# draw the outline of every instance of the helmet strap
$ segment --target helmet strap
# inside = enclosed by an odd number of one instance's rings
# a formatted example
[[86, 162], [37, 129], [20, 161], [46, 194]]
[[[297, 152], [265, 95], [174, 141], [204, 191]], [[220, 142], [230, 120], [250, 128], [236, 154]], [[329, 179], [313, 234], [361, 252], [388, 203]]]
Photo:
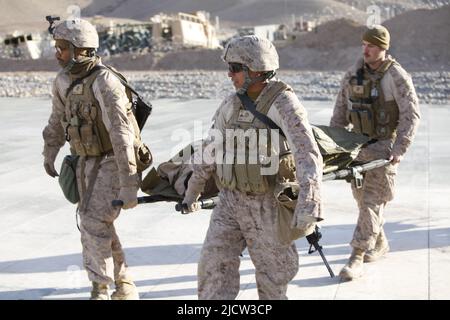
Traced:
[[263, 82], [272, 78], [275, 76], [276, 72], [274, 71], [265, 72], [260, 76], [254, 78], [250, 78], [249, 73], [249, 69], [248, 67], [244, 65], [243, 67], [243, 71], [245, 75], [244, 83], [242, 87], [237, 90], [237, 93], [242, 94], [246, 94], [247, 91], [250, 85], [255, 84], [253, 83]]
[[237, 90], [237, 93], [242, 94], [246, 94], [247, 91], [249, 86], [255, 82], [252, 81], [254, 80], [250, 78], [249, 73], [249, 69], [248, 67], [244, 65], [243, 68], [243, 70], [245, 77], [243, 86]]

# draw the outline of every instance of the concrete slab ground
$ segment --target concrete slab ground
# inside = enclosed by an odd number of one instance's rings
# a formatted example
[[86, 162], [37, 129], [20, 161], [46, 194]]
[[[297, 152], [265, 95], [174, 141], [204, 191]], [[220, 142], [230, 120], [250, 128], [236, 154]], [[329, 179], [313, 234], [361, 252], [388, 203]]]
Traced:
[[[450, 134], [447, 129], [450, 118], [450, 106], [421, 105], [422, 121], [414, 144], [401, 164], [398, 177], [396, 198], [386, 209], [386, 230], [391, 249], [386, 257], [375, 263], [365, 264], [365, 276], [355, 281], [342, 283], [336, 278], [330, 278], [318, 254], [307, 255], [308, 246], [305, 239], [298, 240], [297, 245], [300, 256], [300, 271], [288, 287], [288, 298], [296, 299], [450, 299], [450, 293], [450, 190]], [[0, 151], [0, 299], [88, 299], [90, 284], [82, 267], [81, 246], [75, 219], [75, 207], [65, 200], [56, 181], [46, 175], [42, 166], [42, 130], [50, 113], [51, 103], [46, 99], [28, 99], [0, 98]], [[124, 247], [129, 265], [139, 290], [141, 299], [196, 299], [196, 269], [200, 251], [208, 225], [210, 212], [206, 210], [190, 215], [180, 215], [174, 211], [174, 202], [139, 205], [136, 209], [123, 212], [115, 225]], [[167, 160], [181, 144], [180, 136], [189, 141], [193, 138], [194, 120], [202, 121], [205, 131], [220, 101], [214, 100], [193, 100], [187, 101], [155, 100], [153, 113], [143, 133], [144, 139], [152, 149], [157, 164]], [[323, 192], [325, 216], [322, 226], [324, 252], [337, 275], [351, 253], [349, 245], [357, 217], [357, 210], [348, 184], [341, 181], [325, 182]], [[258, 299], [253, 265], [246, 251], [241, 263], [241, 290], [237, 299]], [[312, 124], [327, 124], [332, 113], [332, 102], [304, 102]], [[66, 146], [57, 158], [57, 167], [68, 150]]]

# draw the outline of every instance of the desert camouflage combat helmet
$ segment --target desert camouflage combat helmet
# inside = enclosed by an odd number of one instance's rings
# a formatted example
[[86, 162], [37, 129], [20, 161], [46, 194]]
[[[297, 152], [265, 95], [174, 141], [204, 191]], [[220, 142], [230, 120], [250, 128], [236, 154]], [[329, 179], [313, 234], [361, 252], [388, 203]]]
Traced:
[[237, 37], [230, 40], [226, 46], [223, 53], [222, 58], [225, 62], [231, 62], [240, 63], [246, 65], [250, 70], [258, 72], [259, 71], [273, 71], [279, 69], [279, 58], [275, 47], [268, 39], [259, 37], [252, 35], [247, 36]]
[[93, 48], [95, 49], [99, 47], [99, 39], [98, 34], [96, 28], [92, 24], [85, 20], [79, 19], [74, 20], [67, 20], [57, 25], [53, 33], [54, 40], [62, 39], [68, 41], [78, 48]]

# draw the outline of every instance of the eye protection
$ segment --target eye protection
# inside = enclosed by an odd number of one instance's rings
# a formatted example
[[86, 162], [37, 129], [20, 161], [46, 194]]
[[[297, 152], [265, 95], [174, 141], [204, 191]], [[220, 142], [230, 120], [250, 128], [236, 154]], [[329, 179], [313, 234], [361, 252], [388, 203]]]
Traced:
[[229, 72], [234, 73], [238, 73], [243, 71], [243, 64], [239, 63], [230, 63], [229, 62], [228, 67]]

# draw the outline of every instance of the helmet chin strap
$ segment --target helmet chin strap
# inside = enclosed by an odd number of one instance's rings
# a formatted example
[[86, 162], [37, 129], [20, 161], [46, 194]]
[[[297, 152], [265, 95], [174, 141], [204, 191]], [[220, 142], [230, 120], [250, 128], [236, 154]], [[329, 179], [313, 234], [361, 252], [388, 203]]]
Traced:
[[238, 94], [246, 94], [247, 91], [249, 86], [254, 83], [253, 79], [250, 78], [249, 74], [248, 70], [249, 71], [248, 67], [244, 65], [243, 68], [244, 76], [245, 74], [244, 82], [241, 88], [240, 87], [237, 91]]
[[272, 78], [275, 76], [275, 71], [266, 72], [259, 76], [254, 78], [250, 78], [249, 73], [249, 69], [248, 67], [244, 65], [243, 68], [244, 73], [245, 77], [243, 86], [237, 90], [238, 95], [239, 94], [246, 94], [247, 91], [250, 85], [255, 84], [253, 83], [263, 82]]

